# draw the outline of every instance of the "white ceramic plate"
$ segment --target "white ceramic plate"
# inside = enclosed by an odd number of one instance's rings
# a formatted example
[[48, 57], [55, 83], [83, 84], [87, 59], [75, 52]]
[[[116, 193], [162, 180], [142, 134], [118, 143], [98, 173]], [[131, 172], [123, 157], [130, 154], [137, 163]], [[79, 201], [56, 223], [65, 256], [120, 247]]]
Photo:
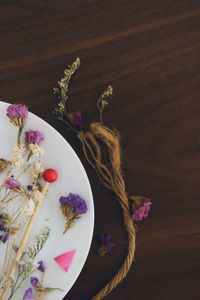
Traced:
[[[52, 127], [43, 120], [29, 112], [25, 126], [24, 131], [30, 129], [38, 130], [44, 134], [45, 139], [41, 144], [45, 152], [41, 160], [45, 168], [53, 168], [57, 170], [58, 174], [58, 180], [54, 183], [50, 185], [48, 194], [41, 207], [35, 224], [28, 242], [34, 241], [34, 236], [42, 231], [48, 225], [51, 230], [50, 236], [44, 247], [38, 255], [38, 260], [42, 259], [46, 267], [46, 272], [44, 280], [44, 286], [63, 288], [63, 293], [55, 290], [43, 297], [44, 300], [62, 300], [76, 280], [86, 260], [91, 243], [93, 233], [94, 221], [94, 211], [92, 194], [87, 175], [78, 157], [66, 140]], [[65, 221], [61, 213], [59, 205], [59, 196], [66, 196], [71, 192], [79, 195], [86, 200], [88, 208], [87, 213], [82, 215], [80, 219], [76, 220], [72, 228], [63, 236], [63, 232]], [[12, 152], [12, 144], [16, 141], [17, 127], [13, 126], [6, 115], [6, 109], [9, 103], [0, 102], [0, 158], [10, 159]], [[54, 257], [76, 248], [76, 252], [71, 264], [69, 270], [65, 273], [54, 260]], [[12, 299], [19, 300], [23, 298], [24, 292], [27, 288], [31, 287], [29, 280], [25, 280], [20, 289]], [[5, 247], [4, 243], [0, 243], [0, 253], [3, 253]], [[36, 271], [33, 276], [39, 276], [41, 279], [41, 271]], [[2, 265], [2, 261], [0, 261], [0, 269]], [[0, 179], [2, 182], [2, 174]]]

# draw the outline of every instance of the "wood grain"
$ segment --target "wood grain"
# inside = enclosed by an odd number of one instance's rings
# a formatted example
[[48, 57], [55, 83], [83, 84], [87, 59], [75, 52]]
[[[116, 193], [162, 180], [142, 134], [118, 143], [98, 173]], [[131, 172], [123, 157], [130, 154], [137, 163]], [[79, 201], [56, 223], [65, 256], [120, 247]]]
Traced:
[[[126, 253], [126, 235], [123, 228], [123, 221], [119, 207], [113, 195], [102, 188], [95, 175], [83, 158], [80, 145], [53, 116], [51, 112], [56, 103], [51, 89], [62, 75], [64, 68], [76, 58], [80, 57], [82, 64], [71, 85], [70, 98], [72, 110], [81, 109], [86, 125], [97, 119], [96, 100], [101, 91], [109, 84], [113, 84], [114, 92], [104, 117], [105, 123], [114, 125], [121, 132], [124, 157], [124, 173], [129, 193], [140, 193], [152, 197], [153, 205], [149, 218], [139, 225], [135, 261], [126, 279], [107, 299], [124, 300], [136, 299], [141, 300], [200, 300], [199, 282], [200, 268], [199, 218], [200, 198], [199, 182], [200, 174], [200, 71], [200, 1], [123, 0], [31, 1], [0, 1], [0, 100], [16, 103], [25, 102], [32, 111], [54, 126], [71, 144], [81, 159], [87, 171], [93, 188], [96, 214], [94, 237], [91, 249], [86, 263], [78, 279], [64, 300], [90, 299], [92, 295], [109, 280], [120, 265]], [[97, 256], [98, 235], [105, 232], [111, 233], [117, 246], [112, 256], [102, 258]]]

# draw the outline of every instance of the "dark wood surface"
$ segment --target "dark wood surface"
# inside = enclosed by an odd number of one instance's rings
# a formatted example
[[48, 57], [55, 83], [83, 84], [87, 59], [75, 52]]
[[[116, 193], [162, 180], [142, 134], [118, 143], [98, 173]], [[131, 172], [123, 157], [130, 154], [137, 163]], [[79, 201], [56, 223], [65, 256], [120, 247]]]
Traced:
[[[64, 68], [78, 56], [83, 63], [72, 81], [70, 93], [71, 109], [81, 109], [86, 125], [97, 119], [96, 101], [100, 93], [110, 83], [114, 88], [114, 94], [110, 99], [109, 107], [104, 115], [105, 123], [114, 125], [121, 132], [124, 157], [124, 173], [129, 193], [143, 194], [152, 198], [153, 204], [149, 218], [139, 224], [135, 261], [126, 279], [106, 299], [125, 300], [195, 300], [200, 299], [199, 281], [200, 253], [199, 232], [200, 184], [200, 5], [200, 1], [148, 0], [114, 0], [22, 1], [0, 1], [0, 100], [16, 103], [22, 102], [27, 104], [32, 112], [43, 118], [58, 130], [71, 144], [81, 159], [89, 176], [93, 190], [96, 216], [93, 243], [86, 263], [78, 279], [66, 297], [66, 300], [90, 299], [112, 276], [120, 266], [126, 253], [127, 242], [120, 209], [112, 193], [102, 188], [94, 173], [84, 160], [79, 142], [54, 117], [51, 112], [57, 102], [51, 90], [63, 73]], [[112, 255], [101, 258], [97, 255], [98, 235], [105, 232], [111, 233], [117, 246]]]

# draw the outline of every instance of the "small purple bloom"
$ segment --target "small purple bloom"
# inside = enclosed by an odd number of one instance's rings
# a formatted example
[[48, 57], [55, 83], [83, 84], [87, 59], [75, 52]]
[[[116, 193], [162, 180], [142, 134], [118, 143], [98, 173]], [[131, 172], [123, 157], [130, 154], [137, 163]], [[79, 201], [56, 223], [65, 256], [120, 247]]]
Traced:
[[100, 238], [101, 239], [101, 243], [107, 248], [109, 253], [112, 253], [112, 251], [115, 247], [115, 244], [113, 243], [111, 243], [111, 235], [107, 234], [102, 234]]
[[42, 260], [38, 262], [39, 265], [38, 270], [42, 271], [40, 272], [45, 272], [45, 266], [43, 261]]
[[7, 228], [6, 227], [2, 227], [0, 224], [0, 231], [2, 231], [6, 232]]
[[151, 199], [147, 198], [146, 198], [141, 206], [142, 207], [140, 207], [134, 211], [132, 215], [132, 219], [136, 221], [140, 221], [144, 218], [147, 218], [148, 215], [152, 204]]
[[35, 286], [33, 287], [37, 286], [39, 281], [37, 277], [35, 277], [31, 276], [30, 279], [32, 286]]
[[28, 185], [27, 188], [28, 191], [31, 191], [33, 189], [32, 185]]
[[79, 111], [75, 112], [74, 115], [74, 124], [75, 126], [80, 128], [81, 130], [82, 126], [82, 117], [80, 109]]
[[44, 135], [38, 131], [30, 129], [29, 130], [25, 132], [25, 141], [30, 144], [32, 143], [33, 144], [37, 144], [44, 140]]
[[59, 200], [62, 207], [66, 206], [66, 205], [70, 207], [72, 212], [73, 212], [78, 215], [85, 213], [86, 213], [87, 209], [87, 205], [84, 199], [83, 199], [78, 195], [76, 195], [71, 193], [66, 197], [61, 196]]
[[23, 298], [24, 300], [27, 299], [34, 299], [35, 297], [33, 293], [32, 288], [30, 288], [26, 290]]
[[7, 242], [9, 234], [9, 232], [6, 232], [8, 233], [4, 233], [3, 235], [0, 235], [0, 240], [5, 244]]
[[5, 187], [9, 189], [12, 190], [16, 187], [20, 186], [20, 182], [12, 178], [10, 178], [6, 180], [4, 184], [4, 188]]
[[101, 235], [100, 238], [101, 245], [99, 249], [104, 250], [104, 254], [102, 253], [103, 255], [107, 253], [110, 253], [111, 254], [113, 249], [115, 248], [115, 244], [111, 242], [111, 235], [105, 234], [103, 235]]
[[16, 118], [20, 118], [24, 119], [26, 118], [28, 113], [28, 109], [26, 105], [20, 104], [12, 104], [14, 105], [9, 105], [7, 109], [7, 116], [11, 119]]

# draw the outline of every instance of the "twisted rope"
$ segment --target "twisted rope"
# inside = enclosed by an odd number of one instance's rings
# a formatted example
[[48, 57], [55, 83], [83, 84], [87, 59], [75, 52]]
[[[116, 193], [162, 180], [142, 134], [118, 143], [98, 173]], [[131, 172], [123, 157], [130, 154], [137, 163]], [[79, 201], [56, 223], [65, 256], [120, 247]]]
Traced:
[[[89, 164], [95, 169], [101, 180], [106, 187], [114, 192], [121, 206], [123, 214], [124, 222], [128, 237], [128, 245], [127, 254], [121, 267], [109, 283], [98, 292], [91, 300], [98, 300], [102, 299], [108, 295], [126, 276], [132, 264], [134, 256], [135, 250], [135, 246], [136, 232], [130, 212], [128, 198], [126, 191], [125, 184], [122, 174], [121, 167], [121, 159], [120, 140], [118, 132], [107, 127], [103, 126], [99, 123], [92, 123], [90, 127], [91, 131], [85, 133], [81, 132], [77, 135], [82, 144], [84, 154]], [[101, 147], [100, 143], [106, 145], [106, 150], [108, 154], [108, 161], [109, 167], [102, 161], [102, 154]]]

